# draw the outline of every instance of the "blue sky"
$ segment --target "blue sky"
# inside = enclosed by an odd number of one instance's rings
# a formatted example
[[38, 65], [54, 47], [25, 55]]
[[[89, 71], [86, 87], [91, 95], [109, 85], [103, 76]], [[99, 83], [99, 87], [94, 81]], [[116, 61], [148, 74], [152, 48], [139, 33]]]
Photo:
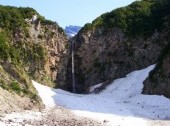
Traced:
[[108, 12], [116, 8], [120, 7], [125, 6], [131, 3], [136, 0], [105, 0], [107, 1], [101, 0], [0, 0], [0, 4], [3, 5], [8, 5], [22, 7], [31, 7], [38, 11], [39, 13], [47, 19], [58, 22], [58, 24], [64, 28], [65, 26], [69, 25], [73, 25], [84, 26], [85, 23], [89, 23], [102, 14], [106, 12]]

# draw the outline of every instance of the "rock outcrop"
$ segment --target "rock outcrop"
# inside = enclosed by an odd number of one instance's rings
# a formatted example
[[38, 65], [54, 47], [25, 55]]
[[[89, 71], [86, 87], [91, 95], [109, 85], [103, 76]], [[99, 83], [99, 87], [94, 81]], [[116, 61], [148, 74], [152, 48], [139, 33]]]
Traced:
[[143, 92], [141, 92], [145, 94], [158, 95], [163, 95], [169, 98], [170, 98], [170, 36], [168, 34], [170, 34], [170, 21], [169, 23], [170, 17], [170, 13], [166, 18], [165, 28], [164, 29], [166, 30], [167, 34], [167, 37], [164, 37], [168, 44], [163, 50], [157, 61], [157, 63], [156, 68], [152, 71], [150, 73], [149, 77], [145, 80], [144, 85]]
[[156, 68], [152, 71], [151, 72], [149, 77], [145, 80], [144, 84], [144, 88], [142, 93], [147, 94], [163, 95], [169, 98], [170, 98], [170, 40], [169, 38], [169, 43], [163, 51], [159, 58]]
[[30, 72], [34, 74], [32, 75], [42, 83], [45, 84], [50, 84], [50, 81], [54, 84], [50, 86], [57, 87], [56, 83], [59, 82], [61, 86], [63, 83], [64, 85], [65, 78], [67, 61], [68, 49], [69, 44], [66, 36], [63, 31], [60, 31], [61, 28], [54, 22], [49, 23], [51, 24], [46, 23], [42, 23], [37, 19], [33, 21], [35, 22], [31, 22], [31, 24], [29, 24], [28, 31], [29, 36], [25, 43], [31, 43], [34, 45], [32, 46], [37, 46], [37, 48], [35, 48], [35, 53], [38, 53], [40, 50], [42, 54], [40, 61], [35, 60], [37, 59], [32, 59], [30, 62], [29, 60], [30, 64], [27, 68], [28, 72]]

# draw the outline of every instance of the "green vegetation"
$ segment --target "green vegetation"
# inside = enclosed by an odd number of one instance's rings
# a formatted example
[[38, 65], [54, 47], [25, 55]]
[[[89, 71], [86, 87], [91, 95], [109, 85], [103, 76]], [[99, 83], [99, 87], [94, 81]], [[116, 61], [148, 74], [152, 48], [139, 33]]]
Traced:
[[[29, 33], [28, 29], [29, 25], [25, 20], [26, 19], [31, 19], [34, 14], [38, 15], [39, 20], [44, 21], [44, 23], [55, 25], [55, 23], [54, 22], [48, 23], [51, 21], [46, 21], [43, 17], [38, 14], [34, 9], [30, 8], [19, 8], [7, 6], [1, 6], [0, 4], [0, 87], [1, 87], [6, 90], [18, 93], [20, 95], [26, 95], [31, 98], [35, 100], [39, 98], [37, 96], [34, 88], [31, 84], [31, 79], [34, 75], [36, 71], [40, 72], [39, 71], [44, 69], [44, 65], [46, 58], [45, 56], [47, 52], [46, 51], [42, 44], [34, 42], [28, 42]], [[43, 38], [43, 36], [39, 35], [39, 39]], [[32, 75], [29, 74], [31, 73]]]
[[59, 26], [58, 25], [58, 29], [59, 33], [65, 34], [63, 33], [65, 33], [63, 28]]
[[11, 45], [12, 44], [8, 42], [10, 41], [9, 38], [5, 32], [0, 32], [0, 59], [2, 60], [6, 60], [10, 58], [13, 62], [14, 63], [19, 63], [19, 50], [15, 48], [15, 47]]
[[12, 33], [18, 28], [23, 28], [25, 31], [26, 24], [25, 20], [26, 18], [30, 18], [35, 14], [37, 14], [38, 16], [38, 14], [34, 9], [30, 8], [19, 8], [7, 6], [0, 6], [0, 28], [6, 29], [4, 30], [8, 33], [9, 33], [13, 32]]
[[[51, 24], [55, 24], [54, 22], [45, 20], [45, 18], [39, 15], [34, 9], [30, 8], [21, 8], [23, 7], [18, 8], [9, 6], [1, 6], [0, 4], [0, 58], [1, 60], [5, 60], [10, 59], [12, 62], [13, 63], [17, 65], [22, 65], [23, 62], [26, 63], [30, 60], [32, 61], [33, 60], [39, 61], [44, 59], [45, 52], [42, 46], [37, 44], [36, 46], [35, 44], [33, 45], [24, 43], [23, 41], [19, 41], [14, 43], [10, 42], [13, 38], [17, 32], [21, 32], [25, 34], [26, 37], [29, 37], [29, 34], [27, 29], [27, 25], [28, 25], [25, 20], [26, 19], [31, 19], [34, 14], [38, 15], [38, 17], [42, 22], [46, 22]], [[29, 48], [23, 48], [23, 46], [27, 46]], [[39, 36], [39, 38], [42, 38], [42, 36]]]
[[8, 44], [8, 39], [5, 33], [1, 32], [0, 33], [0, 59], [3, 59], [4, 60], [8, 58], [9, 56], [9, 52], [10, 48]]
[[19, 83], [15, 81], [13, 81], [10, 85], [11, 89], [15, 91], [15, 92], [19, 94], [21, 92], [21, 88]]
[[1, 87], [6, 90], [10, 90], [9, 89], [8, 83], [7, 85], [3, 79], [0, 79], [0, 87]]
[[140, 1], [137, 1], [126, 7], [120, 8], [119, 8], [108, 13], [106, 13], [102, 15], [93, 21], [92, 24], [86, 24], [84, 28], [80, 31], [86, 31], [90, 29], [94, 29], [98, 27], [104, 27], [108, 30], [114, 27], [120, 28], [127, 34], [132, 36], [139, 35], [147, 36], [154, 32], [157, 28], [157, 30], [161, 30], [162, 26], [166, 16], [170, 14], [170, 1], [168, 0], [144, 0]]
[[34, 9], [30, 8], [19, 8], [7, 6], [0, 6], [0, 59], [2, 60], [9, 59], [15, 64], [19, 64], [21, 63], [20, 58], [21, 58], [23, 54], [21, 49], [21, 45], [19, 45], [19, 43], [12, 44], [10, 41], [11, 41], [14, 34], [15, 33], [18, 31], [23, 31], [23, 32], [28, 34], [27, 28], [26, 30], [27, 25], [25, 21], [26, 18], [33, 18], [31, 17], [35, 14], [39, 15], [38, 14]]
[[66, 49], [69, 49], [70, 47], [69, 43], [66, 43], [65, 46]]
[[1, 6], [0, 4], [0, 28], [6, 29], [4, 30], [9, 34], [13, 33], [18, 28], [25, 31], [26, 34], [27, 32], [26, 28], [27, 26], [27, 22], [26, 24], [25, 19], [31, 19], [34, 14], [38, 15], [38, 19], [40, 20], [42, 24], [49, 25], [55, 25], [57, 26], [60, 33], [64, 32], [64, 30], [60, 27], [59, 27], [57, 23], [49, 20], [47, 20], [42, 16], [37, 13], [34, 9], [28, 7], [24, 8], [22, 7], [16, 8], [18, 7], [5, 6]]
[[39, 44], [33, 44], [33, 45], [32, 49], [33, 48], [32, 52], [33, 58], [34, 60], [38, 60], [39, 61], [45, 59], [45, 54], [46, 52], [43, 46]]
[[46, 20], [44, 17], [40, 16], [39, 18], [42, 24], [49, 25], [53, 25], [58, 28], [58, 32], [62, 34], [63, 33], [64, 35], [64, 29], [63, 28], [59, 26], [57, 22], [54, 22], [50, 20]]
[[29, 78], [26, 73], [22, 70], [22, 68], [15, 67], [12, 65], [8, 67], [10, 68], [6, 68], [4, 69], [0, 64], [0, 87], [10, 92], [11, 92], [15, 91], [14, 92], [20, 95], [25, 96], [25, 95], [35, 100], [39, 100], [38, 99], [34, 99], [37, 97], [35, 93], [34, 88], [30, 84], [31, 82]]

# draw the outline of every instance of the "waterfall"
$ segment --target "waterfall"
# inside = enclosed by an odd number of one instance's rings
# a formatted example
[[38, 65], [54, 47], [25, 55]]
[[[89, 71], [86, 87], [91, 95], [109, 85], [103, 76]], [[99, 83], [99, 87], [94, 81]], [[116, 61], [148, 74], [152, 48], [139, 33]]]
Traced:
[[72, 41], [71, 44], [72, 58], [72, 81], [73, 93], [76, 93], [75, 80], [75, 73], [74, 60], [74, 43], [76, 42]]

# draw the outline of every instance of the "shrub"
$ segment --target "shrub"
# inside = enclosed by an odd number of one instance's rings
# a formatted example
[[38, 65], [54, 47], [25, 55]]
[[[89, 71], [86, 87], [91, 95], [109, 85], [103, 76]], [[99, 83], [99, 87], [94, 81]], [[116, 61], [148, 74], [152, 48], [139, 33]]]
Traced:
[[15, 91], [15, 92], [19, 94], [21, 91], [22, 91], [20, 86], [18, 82], [14, 81], [12, 83], [11, 81], [10, 87], [11, 85], [11, 89]]
[[0, 33], [0, 58], [3, 59], [7, 59], [9, 56], [9, 52], [10, 48], [8, 44], [8, 39], [5, 33], [1, 32]]
[[69, 49], [69, 44], [67, 44], [69, 43], [65, 44], [65, 48], [68, 49]]
[[92, 29], [103, 26], [107, 29], [114, 28], [112, 27], [117, 27], [121, 29], [127, 34], [133, 36], [139, 35], [146, 36], [152, 34], [155, 30], [156, 29], [160, 31], [164, 21], [164, 17], [170, 14], [170, 1], [168, 0], [144, 0], [142, 1], [138, 1], [134, 2], [130, 5], [126, 7], [119, 8], [110, 12], [106, 13], [102, 15], [96, 19], [90, 24], [86, 24], [82, 30], [86, 31], [90, 29]]

